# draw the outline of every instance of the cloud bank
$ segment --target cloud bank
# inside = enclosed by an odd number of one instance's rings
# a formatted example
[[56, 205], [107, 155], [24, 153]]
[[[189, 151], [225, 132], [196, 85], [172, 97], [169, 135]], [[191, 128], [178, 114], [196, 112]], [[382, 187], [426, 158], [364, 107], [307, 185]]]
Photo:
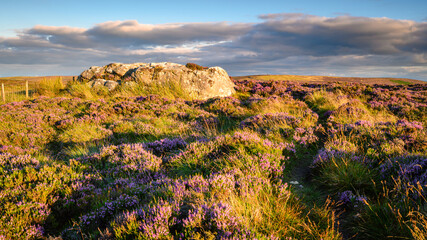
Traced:
[[419, 22], [404, 20], [347, 16], [340, 16], [332, 18], [301, 14], [269, 14], [260, 16], [260, 23], [243, 23], [215, 22], [199, 23], [143, 24], [133, 20], [104, 22], [89, 28], [62, 27], [37, 25], [31, 28], [17, 31], [16, 37], [0, 37], [0, 75], [27, 75], [78, 74], [84, 69], [92, 65], [101, 65], [113, 62], [143, 62], [170, 61], [182, 63], [195, 62], [209, 66], [216, 65], [222, 66], [233, 75], [270, 73], [277, 74], [310, 74], [348, 76], [376, 76], [405, 77], [427, 80], [427, 22]]

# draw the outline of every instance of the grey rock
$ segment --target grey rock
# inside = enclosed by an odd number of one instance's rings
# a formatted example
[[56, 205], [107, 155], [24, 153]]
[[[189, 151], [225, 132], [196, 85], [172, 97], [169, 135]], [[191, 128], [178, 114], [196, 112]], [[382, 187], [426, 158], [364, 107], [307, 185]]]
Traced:
[[91, 87], [95, 87], [104, 86], [104, 85], [106, 81], [105, 79], [96, 79], [89, 81], [87, 84]]
[[108, 88], [109, 91], [111, 91], [115, 89], [115, 88], [120, 84], [116, 81], [101, 79], [96, 79], [89, 81], [87, 84], [92, 88], [96, 87], [100, 87], [104, 86]]
[[[235, 93], [234, 84], [230, 79], [226, 71], [219, 67], [213, 67], [201, 70], [192, 70], [181, 64], [166, 62], [161, 62], [157, 63], [136, 63], [130, 64], [114, 63], [101, 67], [92, 67], [82, 73], [78, 78], [83, 81], [90, 81], [91, 87], [101, 85], [107, 86], [111, 90], [115, 89], [120, 81], [129, 86], [130, 82], [141, 82], [147, 84], [173, 82], [180, 85], [193, 99], [206, 99], [214, 97], [224, 97], [229, 96]], [[100, 78], [113, 79], [113, 80], [98, 79]]]
[[106, 73], [105, 72], [103, 67], [93, 66], [86, 70], [80, 74], [79, 79], [88, 80], [95, 78], [97, 78], [102, 76]]
[[104, 85], [104, 86], [108, 88], [109, 91], [111, 91], [115, 89], [115, 88], [120, 84], [116, 81], [107, 80]]
[[131, 72], [138, 67], [143, 66], [147, 64], [141, 63], [126, 64], [118, 63], [112, 63], [110, 64], [105, 66], [105, 72], [116, 75], [117, 76], [121, 78], [122, 77], [126, 75], [130, 75], [130, 71]]

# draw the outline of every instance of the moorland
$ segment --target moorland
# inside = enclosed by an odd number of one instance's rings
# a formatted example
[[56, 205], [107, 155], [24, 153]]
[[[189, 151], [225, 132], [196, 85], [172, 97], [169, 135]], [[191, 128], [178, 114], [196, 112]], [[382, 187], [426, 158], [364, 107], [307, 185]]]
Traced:
[[0, 105], [0, 239], [374, 239], [424, 239], [427, 234], [427, 84], [402, 79], [380, 84], [343, 81], [300, 82], [270, 76], [265, 79], [254, 77], [234, 78], [237, 93], [230, 97], [193, 100], [179, 86], [153, 85], [124, 86], [110, 92], [103, 88], [88, 88], [85, 84], [70, 81], [66, 85], [59, 79], [38, 85], [39, 97]]

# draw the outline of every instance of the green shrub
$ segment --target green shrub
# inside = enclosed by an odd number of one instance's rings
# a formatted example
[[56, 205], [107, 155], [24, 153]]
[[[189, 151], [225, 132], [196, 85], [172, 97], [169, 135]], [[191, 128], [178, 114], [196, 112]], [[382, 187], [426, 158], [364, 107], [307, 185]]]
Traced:
[[205, 69], [205, 67], [198, 65], [194, 63], [188, 63], [187, 62], [186, 67], [192, 70], [201, 70]]
[[398, 205], [387, 201], [385, 202], [380, 202], [372, 204], [367, 204], [366, 208], [356, 220], [357, 224], [353, 227], [353, 231], [356, 235], [357, 239], [412, 239], [411, 233], [411, 229], [405, 224], [406, 220], [406, 217]]
[[364, 164], [346, 157], [341, 158], [332, 158], [328, 161], [322, 164], [318, 178], [318, 180], [328, 188], [332, 192], [343, 192], [349, 190], [356, 192], [372, 192], [372, 180], [374, 177], [376, 172], [370, 169]]

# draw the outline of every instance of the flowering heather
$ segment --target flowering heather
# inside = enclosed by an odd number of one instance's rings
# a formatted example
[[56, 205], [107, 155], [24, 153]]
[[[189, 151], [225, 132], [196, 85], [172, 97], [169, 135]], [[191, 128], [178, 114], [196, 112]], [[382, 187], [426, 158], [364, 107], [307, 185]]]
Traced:
[[30, 167], [37, 168], [40, 166], [39, 161], [33, 158], [29, 155], [13, 155], [9, 153], [0, 153], [0, 166], [3, 171], [9, 171], [13, 172], [15, 170], [21, 170], [26, 167]]
[[354, 195], [352, 191], [347, 190], [338, 194], [338, 197], [339, 201], [343, 206], [348, 207], [357, 207], [361, 205], [363, 206], [366, 202], [367, 201], [365, 196], [358, 196]]
[[401, 181], [401, 188], [405, 191], [412, 191], [411, 195], [414, 199], [427, 198], [427, 156], [402, 156], [393, 158], [384, 163], [380, 167], [380, 172], [382, 179], [386, 179], [392, 176], [392, 177]]
[[[343, 238], [335, 224], [340, 221], [347, 234], [367, 239], [401, 238], [416, 239], [416, 233], [427, 231], [420, 215], [425, 217], [427, 132], [426, 85], [393, 86], [333, 83], [313, 84], [282, 81], [259, 81], [253, 80], [235, 81], [237, 94], [231, 97], [188, 101], [156, 95], [135, 96], [130, 88], [109, 94], [90, 92], [96, 100], [87, 100], [68, 96], [52, 98], [44, 97], [0, 105], [0, 239], [43, 239], [52, 238], [75, 239], [337, 239]], [[335, 209], [347, 211], [339, 219], [335, 215]]]
[[348, 159], [352, 161], [364, 163], [368, 163], [370, 161], [369, 160], [358, 154], [357, 154], [350, 152], [343, 151], [332, 149], [321, 149], [315, 157], [313, 161], [312, 166], [317, 166], [315, 165], [323, 164], [329, 162], [334, 159]]
[[107, 169], [108, 174], [120, 174], [120, 172], [132, 172], [143, 173], [149, 171], [157, 171], [162, 163], [162, 160], [145, 149], [145, 144], [123, 144], [117, 146], [113, 145], [105, 147], [101, 149], [100, 153], [88, 157], [77, 159], [83, 163], [89, 163], [96, 166], [100, 165], [103, 166], [107, 165], [111, 169]]
[[316, 129], [309, 127], [311, 128], [306, 129], [302, 128], [296, 128], [293, 138], [296, 142], [303, 145], [307, 145], [315, 142], [319, 139], [318, 138], [314, 133], [314, 130]]
[[347, 124], [340, 126], [341, 129], [344, 134], [350, 136], [357, 136], [356, 142], [366, 148], [378, 149], [379, 153], [384, 152], [403, 154], [403, 151], [412, 152], [425, 152], [427, 144], [427, 133], [422, 124], [416, 121], [410, 122], [406, 120], [399, 120], [396, 122], [378, 122], [374, 124], [372, 123], [369, 124], [365, 123], [361, 124], [360, 121], [353, 124]]
[[426, 112], [427, 108], [427, 98], [426, 96], [427, 88], [425, 84], [421, 85], [412, 85], [408, 87], [402, 86], [391, 87], [387, 86], [381, 86], [373, 89], [367, 92], [367, 96], [370, 98], [368, 102], [372, 108], [377, 109], [387, 109], [389, 110], [399, 117], [412, 121], [420, 121], [424, 122], [427, 120], [427, 116]]
[[290, 126], [288, 127], [294, 128], [299, 125], [301, 121], [295, 117], [293, 116], [289, 116], [289, 115], [285, 113], [280, 112], [278, 113], [273, 113], [261, 114], [250, 117], [241, 122], [240, 125], [241, 128], [247, 128], [256, 129], [269, 128], [273, 126], [281, 125], [285, 127]]
[[105, 220], [107, 220], [116, 213], [122, 210], [135, 207], [139, 204], [139, 200], [135, 196], [131, 197], [124, 194], [115, 199], [116, 200], [110, 200], [105, 202], [104, 205], [94, 211], [80, 217], [80, 222], [83, 227], [98, 226], [101, 224], [106, 224]]
[[245, 109], [242, 103], [239, 99], [232, 97], [226, 97], [224, 98], [215, 98], [205, 101], [207, 102], [202, 103], [203, 108], [207, 111], [212, 112], [216, 114], [220, 114], [225, 116], [230, 117], [236, 118], [241, 117], [247, 114]]
[[146, 143], [145, 146], [147, 149], [151, 150], [154, 154], [158, 155], [162, 155], [173, 150], [183, 148], [188, 144], [182, 138], [178, 138], [172, 139], [164, 138], [166, 139], [157, 140], [153, 142]]

